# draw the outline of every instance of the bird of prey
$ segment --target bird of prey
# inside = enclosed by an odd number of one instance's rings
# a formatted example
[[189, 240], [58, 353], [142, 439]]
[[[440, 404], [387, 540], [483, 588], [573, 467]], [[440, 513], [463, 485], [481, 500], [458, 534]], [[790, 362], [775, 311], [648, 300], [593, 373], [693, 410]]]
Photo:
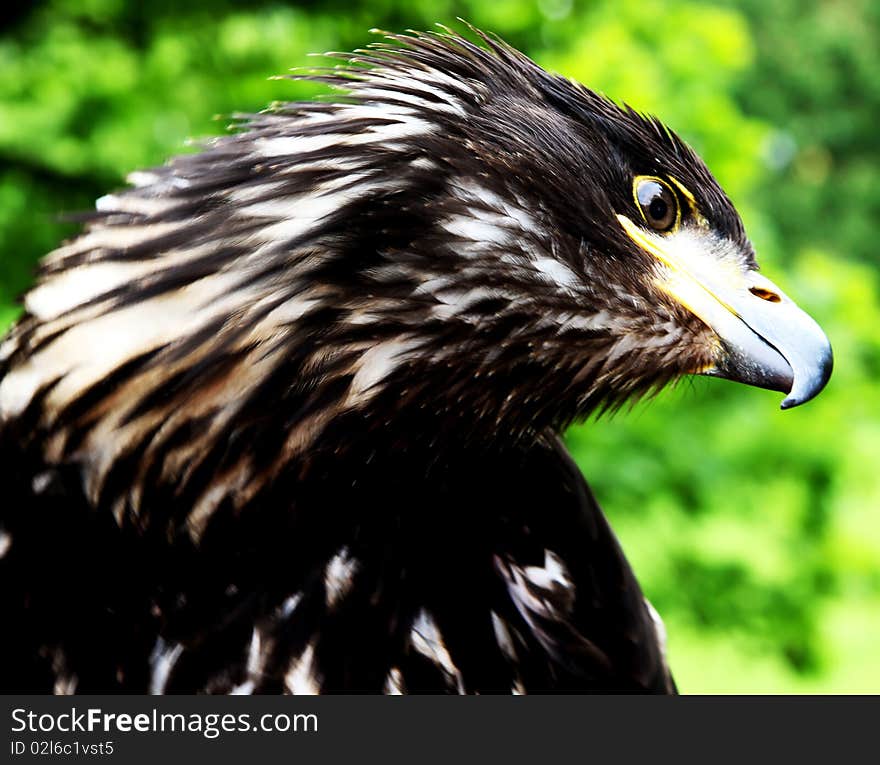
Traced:
[[645, 598], [602, 512], [559, 437], [567, 424], [635, 399], [687, 374], [714, 375], [785, 392], [784, 409], [816, 396], [830, 376], [833, 355], [824, 333], [776, 285], [761, 275], [738, 213], [696, 153], [662, 123], [541, 68], [498, 38], [442, 31], [396, 35], [307, 75], [342, 91], [337, 98], [282, 105], [241, 119], [239, 129], [159, 168], [131, 174], [128, 188], [99, 199], [82, 233], [43, 258], [20, 319], [0, 345], [0, 614], [0, 688], [6, 692], [408, 693], [675, 692], [664, 653], [662, 624]]

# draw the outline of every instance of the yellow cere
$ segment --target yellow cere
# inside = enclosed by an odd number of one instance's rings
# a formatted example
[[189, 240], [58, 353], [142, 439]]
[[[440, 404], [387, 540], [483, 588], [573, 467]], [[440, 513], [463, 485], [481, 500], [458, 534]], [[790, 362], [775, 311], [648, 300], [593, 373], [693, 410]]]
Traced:
[[[706, 311], [706, 295], [710, 296], [713, 302], [720, 305], [732, 314], [737, 315], [737, 311], [718, 295], [719, 289], [714, 289], [705, 282], [710, 280], [694, 272], [710, 270], [716, 275], [721, 272], [730, 279], [729, 287], [736, 288], [738, 282], [743, 282], [743, 275], [733, 268], [724, 268], [724, 263], [718, 262], [691, 265], [687, 261], [696, 260], [695, 253], [686, 251], [691, 248], [670, 246], [682, 235], [663, 236], [647, 232], [624, 215], [618, 213], [616, 217], [629, 237], [644, 250], [653, 256], [667, 268], [667, 273], [654, 279], [657, 286], [675, 299], [711, 327], [712, 323], [711, 310]], [[702, 268], [692, 267], [702, 264]]]

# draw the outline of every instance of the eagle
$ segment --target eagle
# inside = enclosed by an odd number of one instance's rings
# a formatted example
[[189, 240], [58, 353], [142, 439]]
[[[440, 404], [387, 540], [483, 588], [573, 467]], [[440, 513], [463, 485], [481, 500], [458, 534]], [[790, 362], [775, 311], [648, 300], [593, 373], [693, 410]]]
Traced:
[[81, 233], [43, 258], [19, 319], [0, 344], [0, 614], [0, 687], [6, 693], [412, 693], [675, 692], [660, 619], [644, 595], [605, 517], [560, 437], [567, 425], [651, 394], [686, 375], [711, 375], [784, 392], [783, 409], [804, 403], [821, 391], [833, 369], [831, 346], [819, 326], [760, 271], [738, 212], [697, 154], [665, 124], [542, 68], [495, 36], [441, 29], [396, 35], [292, 76], [329, 84], [332, 95], [238, 116], [235, 130], [156, 169], [131, 173], [128, 188], [99, 198]]

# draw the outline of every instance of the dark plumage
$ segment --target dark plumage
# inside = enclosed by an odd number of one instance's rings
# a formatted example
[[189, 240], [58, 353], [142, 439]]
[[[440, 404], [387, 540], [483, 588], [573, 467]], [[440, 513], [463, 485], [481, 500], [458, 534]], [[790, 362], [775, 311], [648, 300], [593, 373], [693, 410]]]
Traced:
[[244, 120], [240, 131], [150, 172], [132, 174], [132, 187], [102, 199], [84, 233], [45, 258], [21, 319], [0, 348], [0, 463], [6, 467], [0, 553], [0, 610], [7, 625], [0, 638], [0, 686], [5, 691], [312, 692], [319, 690], [517, 692], [557, 690], [674, 691], [656, 621], [600, 510], [557, 435], [569, 422], [633, 399], [688, 373], [717, 374], [789, 392], [788, 406], [815, 395], [830, 375], [830, 350], [820, 330], [762, 276], [736, 211], [697, 155], [664, 126], [538, 67], [507, 45], [481, 35], [481, 46], [445, 33], [395, 37], [312, 77], [349, 91], [336, 102], [287, 104]]

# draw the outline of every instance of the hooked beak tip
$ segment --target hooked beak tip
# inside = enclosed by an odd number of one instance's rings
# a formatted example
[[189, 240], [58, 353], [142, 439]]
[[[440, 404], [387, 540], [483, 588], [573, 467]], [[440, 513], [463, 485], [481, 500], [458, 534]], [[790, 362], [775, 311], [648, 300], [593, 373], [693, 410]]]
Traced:
[[781, 402], [781, 409], [785, 410], [790, 409], [805, 403], [813, 399], [823, 390], [830, 378], [833, 370], [833, 354], [830, 344], [827, 344], [824, 353], [806, 370], [795, 369], [795, 377], [793, 386], [787, 397]]

